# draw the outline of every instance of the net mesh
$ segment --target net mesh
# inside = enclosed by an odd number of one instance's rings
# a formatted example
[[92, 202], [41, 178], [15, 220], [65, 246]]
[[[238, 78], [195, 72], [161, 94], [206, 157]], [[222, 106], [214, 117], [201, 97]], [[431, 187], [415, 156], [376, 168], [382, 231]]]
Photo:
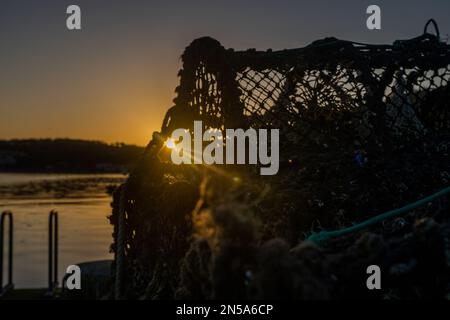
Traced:
[[[417, 152], [424, 152], [427, 141], [439, 141], [450, 135], [450, 46], [440, 42], [439, 37], [425, 32], [422, 36], [409, 40], [397, 41], [392, 45], [369, 45], [329, 38], [317, 41], [304, 48], [278, 51], [236, 51], [222, 47], [216, 40], [209, 38], [196, 39], [187, 47], [182, 57], [184, 67], [179, 71], [180, 83], [176, 90], [175, 105], [167, 111], [160, 133], [155, 133], [144, 156], [127, 182], [125, 253], [128, 284], [125, 290], [136, 295], [151, 292], [159, 297], [166, 296], [158, 290], [176, 290], [179, 275], [165, 276], [169, 265], [177, 269], [192, 243], [192, 222], [188, 220], [199, 196], [199, 187], [206, 172], [189, 166], [175, 166], [163, 159], [164, 140], [177, 128], [192, 129], [194, 120], [202, 120], [205, 128], [280, 128], [280, 162], [290, 162], [297, 160], [312, 164], [307, 168], [290, 167], [280, 175], [285, 178], [279, 185], [289, 185], [293, 174], [302, 175], [302, 185], [289, 186], [296, 191], [289, 193], [289, 199], [297, 199], [298, 203], [289, 208], [279, 207], [280, 214], [290, 217], [285, 224], [310, 227], [311, 223], [331, 210], [321, 196], [328, 199], [336, 206], [345, 204], [347, 210], [377, 210], [377, 205], [369, 197], [385, 197], [390, 206], [405, 198], [400, 189], [375, 191], [374, 184], [380, 179], [391, 185], [407, 184], [413, 198], [431, 188], [445, 184], [442, 172], [427, 172], [432, 182], [416, 186], [418, 175], [409, 181], [403, 171], [403, 181], [397, 181], [390, 163], [397, 161], [392, 157], [382, 158], [380, 154], [401, 153], [410, 145], [416, 162], [430, 164], [430, 170], [448, 168], [448, 154], [441, 148], [433, 159], [417, 156]], [[366, 154], [386, 167], [379, 166], [370, 181], [355, 178], [349, 161], [356, 153], [360, 167]], [[290, 215], [300, 208], [309, 211], [312, 219], [300, 223]], [[117, 221], [119, 195], [115, 195], [111, 220], [117, 237]], [[336, 170], [334, 177], [335, 185], [323, 186], [322, 181], [330, 177], [329, 168]], [[267, 237], [281, 234], [267, 226]], [[351, 221], [350, 217], [341, 217], [339, 224]], [[321, 161], [329, 167], [318, 167]], [[116, 240], [111, 249], [117, 251]], [[332, 195], [324, 195], [332, 188]], [[313, 194], [315, 198], [307, 198], [307, 194]]]
[[[181, 73], [181, 84], [177, 101], [178, 109], [189, 108], [195, 119], [204, 121], [207, 126], [221, 128], [243, 125], [254, 127], [283, 128], [287, 130], [295, 130], [305, 124], [313, 125], [336, 116], [346, 116], [360, 123], [361, 134], [380, 134], [373, 129], [378, 123], [378, 130], [392, 130], [402, 134], [424, 134], [441, 129], [449, 129], [445, 121], [430, 122], [433, 113], [448, 110], [436, 110], [436, 96], [444, 96], [450, 75], [448, 60], [448, 48], [430, 36], [424, 36], [412, 41], [398, 42], [392, 46], [366, 46], [338, 40], [332, 38], [317, 42], [301, 50], [288, 50], [276, 52], [263, 52], [251, 51], [241, 52], [227, 51], [212, 39], [201, 39], [194, 42], [186, 51], [185, 56], [195, 52]], [[172, 128], [165, 123], [162, 131]]]

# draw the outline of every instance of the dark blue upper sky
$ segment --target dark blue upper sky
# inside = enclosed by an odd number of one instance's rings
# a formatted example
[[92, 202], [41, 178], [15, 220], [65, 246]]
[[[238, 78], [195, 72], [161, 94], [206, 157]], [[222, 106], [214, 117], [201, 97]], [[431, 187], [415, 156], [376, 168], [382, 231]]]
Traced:
[[[217, 38], [224, 46], [238, 48], [278, 49], [300, 47], [320, 38], [329, 36], [369, 43], [391, 43], [396, 39], [410, 38], [420, 34], [426, 21], [430, 18], [437, 19], [443, 36], [450, 33], [450, 0], [371, 1], [358, 0], [327, 1], [323, 0], [305, 1], [265, 1], [223, 1], [83, 0], [1, 0], [0, 5], [0, 138], [49, 137], [70, 137], [145, 144], [153, 131], [158, 129], [165, 111], [172, 104], [182, 50], [194, 39], [206, 35]], [[82, 10], [82, 30], [74, 32], [65, 29], [66, 9], [69, 4], [78, 4]], [[370, 31], [366, 29], [366, 7], [371, 4], [378, 4], [382, 10], [382, 31]]]

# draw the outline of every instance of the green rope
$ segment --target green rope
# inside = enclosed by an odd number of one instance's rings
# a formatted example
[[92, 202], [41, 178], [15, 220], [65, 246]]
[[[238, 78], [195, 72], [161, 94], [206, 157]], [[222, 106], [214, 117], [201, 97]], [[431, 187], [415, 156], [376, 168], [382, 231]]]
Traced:
[[314, 233], [306, 239], [319, 245], [328, 240], [335, 237], [339, 237], [348, 234], [362, 230], [380, 222], [386, 219], [389, 219], [400, 215], [404, 213], [415, 209], [428, 203], [449, 193], [450, 193], [450, 187], [447, 187], [434, 194], [410, 204], [403, 207], [392, 210], [376, 216], [366, 220], [358, 224], [340, 230], [330, 231], [322, 231], [318, 233]]

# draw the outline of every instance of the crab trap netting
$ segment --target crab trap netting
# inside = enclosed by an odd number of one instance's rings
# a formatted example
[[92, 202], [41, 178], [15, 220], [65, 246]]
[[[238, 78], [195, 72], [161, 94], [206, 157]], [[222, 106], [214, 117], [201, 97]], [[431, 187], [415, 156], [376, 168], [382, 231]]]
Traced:
[[[320, 246], [304, 240], [313, 232], [343, 228], [424, 197], [450, 185], [450, 47], [426, 31], [422, 36], [390, 45], [368, 45], [328, 38], [303, 48], [278, 51], [236, 51], [222, 47], [218, 41], [210, 38], [196, 39], [184, 51], [174, 106], [168, 110], [160, 132], [154, 134], [145, 153], [126, 183], [115, 191], [111, 221], [114, 226], [114, 241], [112, 248], [116, 255], [116, 296], [135, 298], [310, 298], [355, 297], [393, 298], [444, 297], [449, 293], [450, 235], [448, 195], [395, 219], [388, 220], [365, 231], [334, 239]], [[183, 128], [192, 130], [194, 120], [201, 120], [206, 128], [275, 128], [280, 130], [280, 170], [276, 176], [259, 176], [258, 165], [173, 165], [164, 142], [174, 129]], [[366, 287], [366, 267], [377, 263], [383, 272], [383, 290], [368, 291]]]

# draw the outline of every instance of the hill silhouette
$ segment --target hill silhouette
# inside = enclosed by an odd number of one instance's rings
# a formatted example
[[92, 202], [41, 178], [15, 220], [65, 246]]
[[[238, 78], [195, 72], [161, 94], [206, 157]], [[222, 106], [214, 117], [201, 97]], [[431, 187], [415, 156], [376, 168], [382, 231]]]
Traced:
[[121, 143], [109, 144], [98, 141], [93, 141], [69, 139], [27, 139], [25, 140], [0, 140], [0, 171], [51, 172], [119, 172], [128, 171], [133, 164], [142, 152], [143, 148], [138, 146]]

